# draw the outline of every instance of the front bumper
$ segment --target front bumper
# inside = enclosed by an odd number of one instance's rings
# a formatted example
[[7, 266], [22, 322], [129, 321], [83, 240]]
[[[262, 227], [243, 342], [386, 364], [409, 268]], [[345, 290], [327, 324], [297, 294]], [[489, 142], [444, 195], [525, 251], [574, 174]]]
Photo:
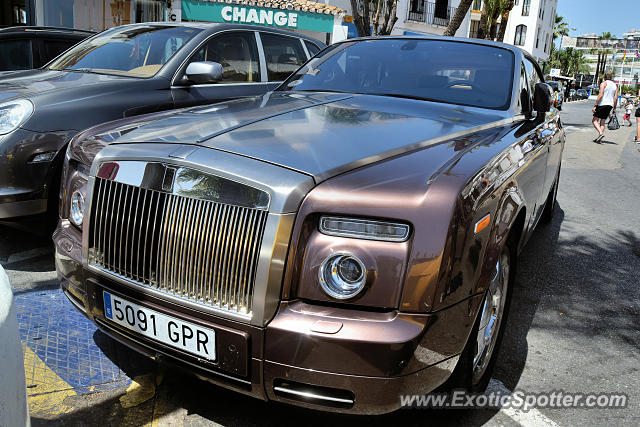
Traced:
[[[271, 400], [317, 409], [348, 413], [377, 414], [390, 412], [400, 408], [400, 393], [427, 393], [441, 385], [453, 371], [473, 320], [471, 315], [480, 302], [479, 298], [473, 298], [436, 314], [409, 314], [394, 312], [385, 313], [316, 305], [298, 301], [281, 302], [276, 315], [266, 327], [259, 327], [186, 308], [84, 270], [80, 261], [79, 231], [63, 220], [54, 234], [56, 249], [56, 265], [63, 290], [74, 305], [107, 334], [126, 345], [152, 358], [162, 358], [187, 368], [200, 377], [227, 388], [264, 400]], [[215, 330], [218, 360], [212, 363], [135, 334], [107, 320], [104, 315], [102, 295], [104, 289], [130, 301]]]
[[[47, 133], [41, 133], [18, 129], [7, 135], [0, 136], [0, 219], [34, 215], [46, 212], [49, 195], [57, 196], [58, 188], [52, 188], [52, 184], [57, 184], [57, 178], [60, 173], [60, 150], [76, 131], [63, 131]], [[55, 153], [55, 157], [51, 161], [33, 162], [34, 156], [45, 153]]]

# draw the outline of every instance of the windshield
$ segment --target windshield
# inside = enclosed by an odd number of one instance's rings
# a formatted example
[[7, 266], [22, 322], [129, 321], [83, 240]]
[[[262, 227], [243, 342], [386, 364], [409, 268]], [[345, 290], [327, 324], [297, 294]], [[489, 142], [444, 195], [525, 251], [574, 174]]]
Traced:
[[191, 28], [163, 26], [155, 25], [124, 27], [106, 32], [77, 45], [50, 64], [49, 69], [89, 72], [136, 77], [150, 77], [156, 74], [165, 63], [189, 40], [202, 30]]
[[330, 47], [310, 61], [287, 80], [278, 90], [346, 92], [412, 98], [496, 109], [506, 109], [510, 104], [514, 62], [514, 55], [511, 51], [501, 48], [468, 43], [437, 40], [403, 39], [392, 38], [341, 43]]

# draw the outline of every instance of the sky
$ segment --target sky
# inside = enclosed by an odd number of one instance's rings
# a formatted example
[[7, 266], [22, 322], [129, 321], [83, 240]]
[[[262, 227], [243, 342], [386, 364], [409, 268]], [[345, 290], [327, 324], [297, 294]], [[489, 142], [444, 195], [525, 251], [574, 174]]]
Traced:
[[592, 33], [600, 34], [607, 31], [619, 38], [626, 32], [632, 29], [636, 29], [640, 30], [640, 0], [558, 0], [557, 14], [563, 16], [569, 27], [576, 29], [569, 32], [569, 35], [574, 37]]

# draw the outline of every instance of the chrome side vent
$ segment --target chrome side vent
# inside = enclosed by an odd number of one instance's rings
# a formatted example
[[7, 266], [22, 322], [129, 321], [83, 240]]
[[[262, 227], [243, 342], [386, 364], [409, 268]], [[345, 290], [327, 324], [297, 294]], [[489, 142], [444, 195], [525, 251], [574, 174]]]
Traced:
[[268, 213], [266, 209], [239, 206], [184, 196], [135, 186], [97, 177], [94, 184], [89, 240], [89, 263], [105, 271], [166, 293], [203, 305], [250, 316], [255, 276], [261, 242]]

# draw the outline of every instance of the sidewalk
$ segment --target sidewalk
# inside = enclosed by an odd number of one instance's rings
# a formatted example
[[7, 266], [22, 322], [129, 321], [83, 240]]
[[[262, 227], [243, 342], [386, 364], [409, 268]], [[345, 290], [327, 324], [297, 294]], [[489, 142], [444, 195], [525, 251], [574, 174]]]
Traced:
[[636, 127], [621, 127], [620, 129], [613, 131], [606, 130], [604, 139], [599, 143], [594, 143], [593, 140], [597, 135], [596, 131], [592, 127], [585, 130], [572, 132], [567, 135], [562, 165], [563, 169], [590, 169], [611, 170], [623, 168], [624, 164], [629, 161], [633, 163], [633, 156], [623, 158], [628, 151], [634, 152], [638, 155], [635, 160], [640, 160], [639, 146], [632, 141], [636, 131]]

